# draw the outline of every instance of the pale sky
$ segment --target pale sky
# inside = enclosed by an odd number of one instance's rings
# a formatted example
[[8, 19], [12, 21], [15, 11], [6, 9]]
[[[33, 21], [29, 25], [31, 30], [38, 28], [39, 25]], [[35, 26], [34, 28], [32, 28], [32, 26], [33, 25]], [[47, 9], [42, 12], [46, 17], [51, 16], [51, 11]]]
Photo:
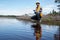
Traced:
[[[26, 14], [33, 13], [33, 11], [36, 7], [35, 2], [36, 4], [36, 0], [0, 0], [0, 15], [21, 15]], [[54, 3], [54, 0], [39, 0], [41, 6], [43, 10], [43, 14], [47, 14], [54, 9], [54, 10], [58, 11], [56, 5], [56, 3]]]

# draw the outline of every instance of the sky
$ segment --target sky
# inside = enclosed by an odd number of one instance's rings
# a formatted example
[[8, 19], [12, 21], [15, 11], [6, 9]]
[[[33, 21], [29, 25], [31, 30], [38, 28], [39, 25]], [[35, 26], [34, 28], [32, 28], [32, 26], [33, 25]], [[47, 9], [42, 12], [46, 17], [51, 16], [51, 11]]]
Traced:
[[[35, 10], [36, 6], [35, 2], [36, 4], [36, 0], [0, 0], [0, 15], [22, 15], [32, 13], [33, 14], [34, 13], [33, 10]], [[54, 10], [58, 11], [56, 6], [57, 4], [53, 1], [55, 0], [37, 0], [39, 1], [41, 6], [43, 10], [42, 14], [43, 12], [43, 14], [47, 14], [54, 9]]]

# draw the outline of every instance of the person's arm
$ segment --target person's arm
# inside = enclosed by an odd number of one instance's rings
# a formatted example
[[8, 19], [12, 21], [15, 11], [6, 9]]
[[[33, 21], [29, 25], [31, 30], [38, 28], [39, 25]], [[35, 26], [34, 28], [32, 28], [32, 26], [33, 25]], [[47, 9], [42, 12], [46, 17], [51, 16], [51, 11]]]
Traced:
[[42, 8], [41, 7], [39, 13], [43, 12], [42, 11]]
[[36, 10], [32, 10], [34, 11], [34, 14], [36, 14]]

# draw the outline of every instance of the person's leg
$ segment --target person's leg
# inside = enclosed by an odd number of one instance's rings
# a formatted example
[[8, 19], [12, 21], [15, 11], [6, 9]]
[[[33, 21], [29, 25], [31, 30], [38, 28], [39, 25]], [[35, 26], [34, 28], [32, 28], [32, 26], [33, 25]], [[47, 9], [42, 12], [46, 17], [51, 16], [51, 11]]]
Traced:
[[39, 13], [36, 14], [37, 18], [37, 22], [38, 21], [40, 20]]

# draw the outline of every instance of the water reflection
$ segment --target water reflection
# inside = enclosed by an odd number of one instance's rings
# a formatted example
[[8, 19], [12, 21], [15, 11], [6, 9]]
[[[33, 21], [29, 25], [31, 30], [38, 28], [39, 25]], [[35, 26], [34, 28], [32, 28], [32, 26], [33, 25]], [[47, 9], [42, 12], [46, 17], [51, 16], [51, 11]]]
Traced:
[[32, 27], [34, 30], [34, 35], [36, 38], [36, 40], [40, 40], [42, 35], [42, 31], [41, 26], [40, 24], [33, 24]]
[[56, 34], [54, 34], [54, 36], [55, 40], [60, 40], [60, 24]]
[[[40, 25], [40, 24], [35, 24], [30, 22], [27, 22], [26, 21], [25, 22], [20, 20], [20, 21], [16, 20], [16, 19], [12, 19], [10, 18], [9, 20], [8, 18], [0, 18], [0, 40], [54, 40], [54, 38], [57, 38], [57, 34], [60, 33], [60, 27], [55, 25], [46, 25], [46, 24], [42, 24]], [[56, 36], [54, 37], [54, 34], [56, 34]], [[31, 30], [32, 28], [33, 30]], [[31, 28], [31, 27], [33, 27]], [[59, 38], [60, 36], [58, 38]], [[57, 40], [55, 39], [55, 40]], [[32, 24], [33, 24], [33, 25]], [[31, 26], [32, 25], [32, 26]], [[60, 35], [60, 34], [59, 34]]]

